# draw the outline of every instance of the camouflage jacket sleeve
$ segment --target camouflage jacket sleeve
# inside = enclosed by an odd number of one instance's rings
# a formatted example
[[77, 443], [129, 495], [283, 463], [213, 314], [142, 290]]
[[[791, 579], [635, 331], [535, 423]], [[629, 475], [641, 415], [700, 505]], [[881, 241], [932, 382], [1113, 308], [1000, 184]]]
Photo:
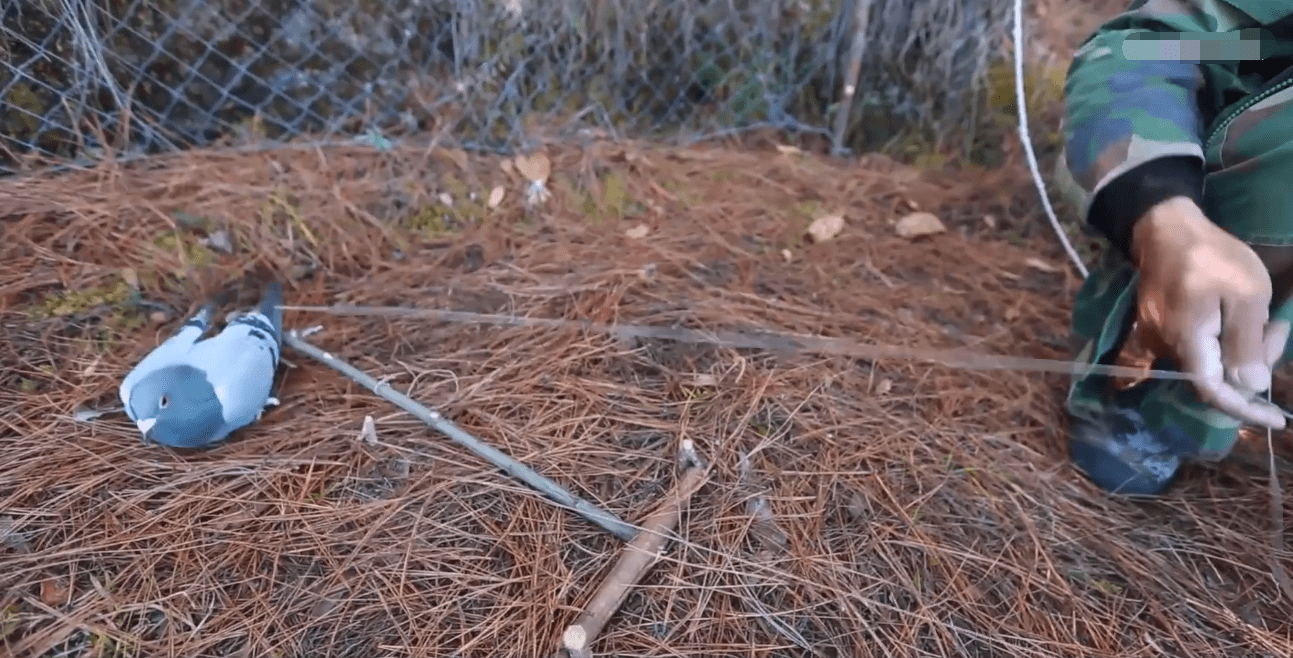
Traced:
[[[1128, 254], [1132, 225], [1152, 206], [1172, 196], [1188, 196], [1201, 201], [1204, 171], [1203, 134], [1206, 119], [1198, 98], [1206, 77], [1196, 56], [1192, 62], [1190, 48], [1172, 37], [1180, 33], [1213, 33], [1258, 26], [1258, 22], [1214, 0], [1140, 0], [1127, 11], [1104, 24], [1076, 53], [1065, 83], [1064, 147], [1066, 164], [1075, 181], [1088, 193], [1088, 208], [1081, 209], [1089, 224], [1110, 240], [1112, 246]], [[1128, 40], [1158, 37], [1163, 41], [1135, 41], [1132, 52], [1123, 48]], [[1162, 57], [1143, 57], [1147, 46], [1160, 50]]]

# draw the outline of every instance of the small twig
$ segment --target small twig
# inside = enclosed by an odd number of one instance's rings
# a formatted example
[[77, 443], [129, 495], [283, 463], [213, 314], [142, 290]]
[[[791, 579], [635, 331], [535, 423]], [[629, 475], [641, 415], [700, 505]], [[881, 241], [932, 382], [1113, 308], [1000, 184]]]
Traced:
[[292, 330], [285, 333], [283, 341], [288, 346], [329, 366], [426, 423], [452, 440], [561, 505], [571, 509], [584, 518], [624, 541], [632, 541], [638, 534], [637, 528], [614, 515], [587, 502], [523, 464], [470, 435], [436, 412], [415, 401], [342, 360], [304, 340], [300, 331]]
[[657, 560], [680, 516], [682, 505], [703, 484], [706, 468], [694, 452], [690, 441], [683, 441], [681, 460], [688, 464], [672, 491], [656, 511], [643, 521], [641, 532], [625, 547], [618, 560], [582, 613], [564, 632], [562, 648], [555, 653], [554, 658], [591, 658], [590, 647], [609, 620], [621, 606], [631, 588]]
[[860, 77], [862, 61], [865, 51], [870, 9], [874, 0], [856, 0], [857, 3], [853, 20], [854, 34], [850, 50], [848, 64], [840, 101], [837, 106], [832, 139], [832, 149], [836, 155], [843, 153], [843, 140], [851, 113], [851, 108], [856, 92], [856, 86]]

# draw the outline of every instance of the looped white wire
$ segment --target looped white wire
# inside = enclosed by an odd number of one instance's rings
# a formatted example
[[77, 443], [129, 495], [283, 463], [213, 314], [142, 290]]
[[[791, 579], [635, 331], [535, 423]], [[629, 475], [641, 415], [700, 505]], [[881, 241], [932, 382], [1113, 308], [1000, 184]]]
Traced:
[[1058, 220], [1050, 202], [1044, 182], [1041, 176], [1028, 127], [1023, 68], [1024, 53], [1023, 36], [1023, 0], [1015, 0], [1013, 33], [1015, 76], [1019, 132], [1028, 164], [1045, 212], [1053, 229], [1061, 242], [1066, 252], [1084, 279], [1088, 276], [1088, 270], [1071, 244]]

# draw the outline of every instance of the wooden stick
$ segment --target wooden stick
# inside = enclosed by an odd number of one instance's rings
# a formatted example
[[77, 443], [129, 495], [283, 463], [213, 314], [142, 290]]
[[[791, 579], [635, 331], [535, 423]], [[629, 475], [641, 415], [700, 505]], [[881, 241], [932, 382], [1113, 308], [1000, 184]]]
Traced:
[[873, 0], [855, 0], [856, 4], [854, 18], [854, 33], [840, 101], [837, 107], [832, 142], [833, 153], [839, 155], [843, 153], [843, 139], [851, 113], [851, 108], [860, 76], [862, 60], [864, 56], [869, 19], [869, 15]]
[[637, 528], [614, 515], [587, 502], [523, 464], [470, 435], [436, 412], [415, 401], [342, 360], [304, 340], [302, 331], [290, 330], [284, 334], [283, 341], [290, 347], [327, 365], [421, 420], [457, 443], [543, 494], [560, 505], [571, 509], [584, 518], [624, 541], [634, 540], [638, 535]]
[[630, 590], [657, 560], [680, 516], [682, 504], [703, 484], [707, 469], [695, 454], [690, 441], [684, 441], [682, 448], [683, 462], [691, 462], [679, 478], [673, 491], [664, 501], [642, 524], [642, 530], [624, 549], [619, 558], [581, 614], [564, 632], [561, 649], [556, 652], [554, 658], [591, 658], [590, 647], [610, 619], [620, 607]]

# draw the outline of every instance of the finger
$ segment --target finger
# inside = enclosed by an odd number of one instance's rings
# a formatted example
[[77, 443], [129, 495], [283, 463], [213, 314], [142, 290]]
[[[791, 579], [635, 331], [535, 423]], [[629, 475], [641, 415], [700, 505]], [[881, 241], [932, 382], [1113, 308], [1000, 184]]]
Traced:
[[1266, 362], [1267, 351], [1264, 341], [1264, 331], [1269, 315], [1268, 304], [1264, 300], [1247, 298], [1223, 299], [1221, 305], [1222, 318], [1221, 337], [1221, 360], [1224, 367], [1225, 378], [1241, 389], [1246, 389], [1254, 392], [1267, 390], [1270, 386], [1271, 372]]
[[1285, 427], [1286, 419], [1282, 412], [1272, 404], [1250, 397], [1248, 393], [1223, 383], [1211, 392], [1212, 397], [1208, 401], [1214, 408], [1243, 422], [1281, 430]]
[[1282, 356], [1286, 348], [1293, 324], [1286, 320], [1275, 320], [1267, 324], [1264, 341], [1266, 354], [1266, 363], [1268, 367], [1273, 368]]
[[1192, 375], [1197, 392], [1205, 403], [1243, 422], [1265, 426], [1274, 429], [1284, 429], [1285, 419], [1281, 412], [1271, 406], [1249, 400], [1249, 395], [1224, 382], [1221, 360], [1221, 348], [1218, 340], [1201, 331], [1180, 346], [1180, 355], [1184, 371]]

